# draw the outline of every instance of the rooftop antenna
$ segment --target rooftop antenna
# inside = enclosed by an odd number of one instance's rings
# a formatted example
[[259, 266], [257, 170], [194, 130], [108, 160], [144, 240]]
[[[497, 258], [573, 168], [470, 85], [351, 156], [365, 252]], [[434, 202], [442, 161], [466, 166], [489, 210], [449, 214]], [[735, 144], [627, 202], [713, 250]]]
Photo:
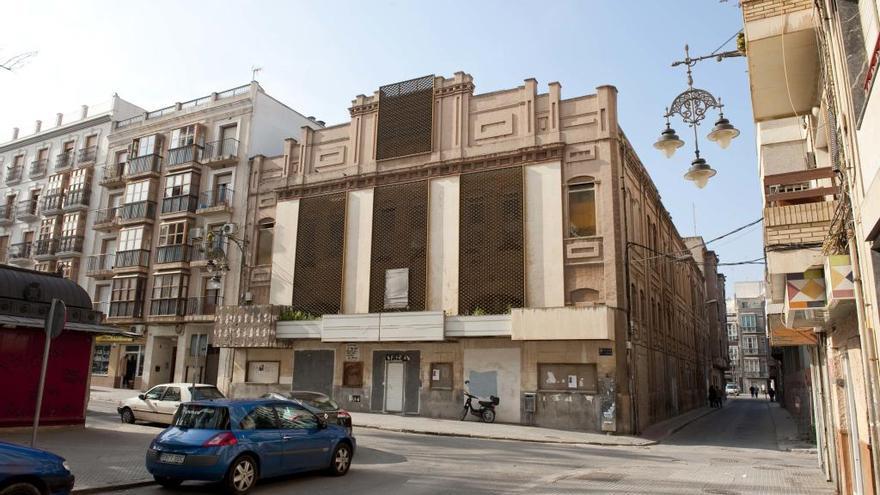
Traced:
[[252, 81], [256, 81], [256, 74], [262, 70], [262, 67], [253, 66], [251, 67], [252, 73]]

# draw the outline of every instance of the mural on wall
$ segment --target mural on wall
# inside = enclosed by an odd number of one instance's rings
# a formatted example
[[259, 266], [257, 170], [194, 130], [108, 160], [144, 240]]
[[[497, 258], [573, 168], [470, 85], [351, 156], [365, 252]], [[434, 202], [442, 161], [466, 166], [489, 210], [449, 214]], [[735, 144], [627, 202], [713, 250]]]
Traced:
[[600, 399], [600, 409], [601, 431], [616, 431], [616, 387], [614, 379], [610, 377], [605, 377], [599, 379]]
[[825, 294], [826, 290], [824, 274], [822, 269], [813, 269], [800, 273], [792, 273], [786, 274], [786, 302], [788, 307], [792, 309], [799, 309], [822, 308], [825, 306]]
[[832, 255], [825, 258], [825, 281], [827, 285], [827, 298], [829, 303], [842, 300], [855, 300], [854, 283], [854, 276], [851, 261], [849, 255]]

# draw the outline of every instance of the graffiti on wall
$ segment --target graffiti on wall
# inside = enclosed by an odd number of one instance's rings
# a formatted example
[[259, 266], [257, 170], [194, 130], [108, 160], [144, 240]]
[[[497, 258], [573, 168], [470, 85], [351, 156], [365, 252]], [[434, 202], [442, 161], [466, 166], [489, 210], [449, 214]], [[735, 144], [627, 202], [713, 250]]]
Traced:
[[616, 431], [616, 387], [614, 379], [610, 377], [605, 377], [599, 379], [600, 408], [601, 431]]

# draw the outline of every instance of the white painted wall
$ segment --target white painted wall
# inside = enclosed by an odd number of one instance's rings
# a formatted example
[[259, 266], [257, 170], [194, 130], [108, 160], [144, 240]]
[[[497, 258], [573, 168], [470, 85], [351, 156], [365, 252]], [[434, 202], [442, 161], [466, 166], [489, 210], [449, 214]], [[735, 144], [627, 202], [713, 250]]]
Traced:
[[309, 126], [316, 129], [321, 128], [301, 114], [262, 92], [257, 90], [254, 100], [250, 137], [247, 153], [248, 157], [259, 154], [266, 156], [276, 156], [283, 153], [284, 139], [289, 137], [300, 138], [302, 126]]
[[276, 221], [274, 230], [272, 264], [272, 276], [270, 286], [270, 304], [283, 305], [291, 305], [293, 295], [293, 284], [297, 239], [299, 200], [292, 200], [278, 203], [276, 207]]
[[428, 310], [444, 311], [446, 315], [456, 315], [458, 310], [460, 219], [460, 176], [432, 180], [430, 187], [428, 292]]
[[521, 352], [519, 348], [482, 348], [480, 349], [465, 349], [463, 364], [464, 371], [463, 375], [466, 381], [472, 371], [483, 372], [496, 372], [497, 378], [497, 389], [500, 402], [496, 409], [496, 421], [518, 423], [520, 419]]
[[561, 163], [555, 162], [548, 164], [534, 165], [525, 167], [526, 264], [526, 285], [527, 306], [534, 308], [559, 307], [564, 306], [564, 272]]
[[346, 207], [345, 244], [343, 283], [343, 314], [369, 313], [369, 296], [373, 209], [374, 189], [361, 190], [349, 192]]
[[591, 307], [534, 308], [514, 308], [511, 313], [511, 340], [614, 340], [615, 311], [606, 306], [600, 305]]

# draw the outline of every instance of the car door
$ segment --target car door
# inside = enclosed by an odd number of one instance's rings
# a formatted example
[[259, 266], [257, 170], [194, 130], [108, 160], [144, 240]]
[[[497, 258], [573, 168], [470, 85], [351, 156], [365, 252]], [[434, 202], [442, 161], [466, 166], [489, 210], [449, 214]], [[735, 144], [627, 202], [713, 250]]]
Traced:
[[171, 424], [173, 417], [177, 410], [181, 402], [182, 396], [181, 388], [177, 386], [168, 386], [160, 401], [157, 402], [156, 409], [156, 413], [157, 417], [156, 421], [165, 424]]
[[158, 385], [147, 391], [144, 395], [144, 399], [140, 399], [134, 402], [131, 407], [137, 420], [152, 422], [159, 421], [158, 406], [167, 387], [163, 385]]
[[284, 452], [282, 463], [282, 467], [287, 473], [322, 468], [329, 465], [330, 449], [332, 441], [332, 436], [329, 430], [320, 426], [318, 418], [311, 412], [293, 403], [279, 403], [274, 406], [279, 423]]
[[241, 442], [259, 454], [261, 475], [267, 477], [279, 475], [285, 472], [281, 469], [283, 454], [283, 449], [281, 433], [278, 427], [276, 414], [272, 407], [265, 405], [255, 405], [243, 417], [239, 424]]

